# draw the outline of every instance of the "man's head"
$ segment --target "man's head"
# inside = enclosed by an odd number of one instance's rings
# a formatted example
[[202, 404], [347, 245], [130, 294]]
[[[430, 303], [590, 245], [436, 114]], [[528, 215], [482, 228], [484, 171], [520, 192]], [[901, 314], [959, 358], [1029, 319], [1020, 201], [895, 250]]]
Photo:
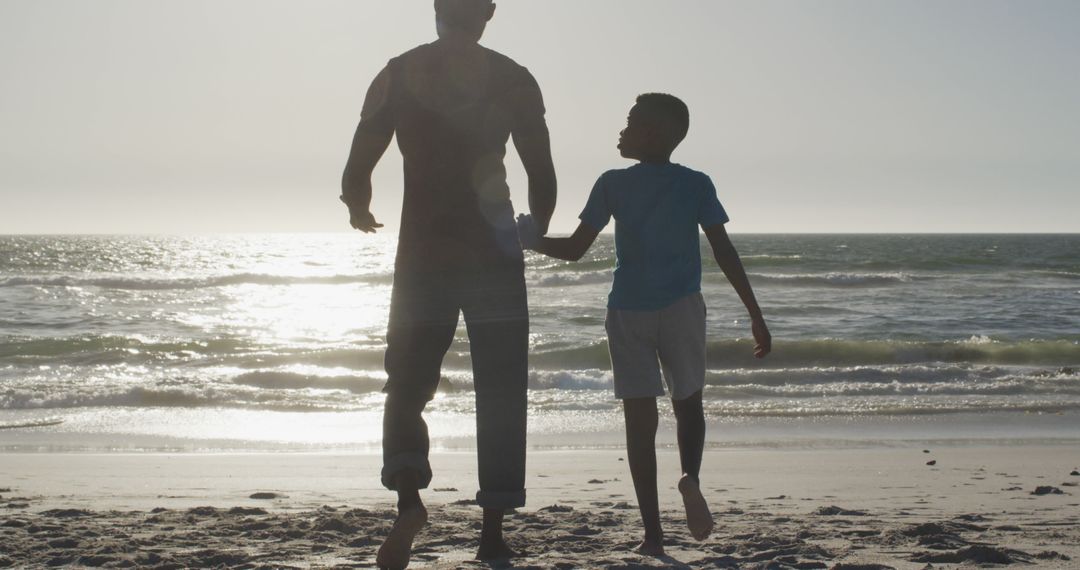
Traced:
[[437, 30], [440, 37], [455, 34], [476, 40], [480, 39], [485, 29], [487, 22], [493, 17], [496, 7], [492, 0], [435, 0], [434, 4], [436, 15]]
[[684, 102], [670, 94], [648, 93], [639, 96], [629, 114], [626, 127], [620, 134], [619, 150], [623, 157], [641, 160], [667, 158], [686, 136], [689, 128], [689, 111]]

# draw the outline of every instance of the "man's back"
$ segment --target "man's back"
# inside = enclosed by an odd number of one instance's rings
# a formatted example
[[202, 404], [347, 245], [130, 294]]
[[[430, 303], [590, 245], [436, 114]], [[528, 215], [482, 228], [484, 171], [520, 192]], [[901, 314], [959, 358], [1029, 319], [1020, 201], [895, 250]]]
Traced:
[[475, 266], [521, 259], [504, 165], [505, 147], [511, 133], [545, 130], [543, 103], [538, 86], [527, 70], [503, 55], [475, 44], [454, 44], [438, 41], [418, 47], [390, 61], [374, 84], [365, 105], [361, 124], [373, 129], [395, 131], [404, 160], [405, 188], [398, 255], [398, 266], [425, 268]]

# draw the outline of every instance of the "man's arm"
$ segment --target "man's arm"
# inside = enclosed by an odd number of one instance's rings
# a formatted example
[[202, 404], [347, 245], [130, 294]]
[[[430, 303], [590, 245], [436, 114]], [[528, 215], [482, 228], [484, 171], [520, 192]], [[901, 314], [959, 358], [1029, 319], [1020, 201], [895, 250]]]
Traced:
[[738, 254], [729, 237], [723, 224], [715, 224], [704, 229], [714, 254], [714, 258], [747, 309], [752, 322], [752, 333], [755, 340], [754, 355], [759, 358], [766, 356], [771, 350], [771, 336], [766, 325], [761, 311]]
[[557, 195], [557, 181], [551, 153], [549, 133], [545, 127], [513, 132], [514, 143], [528, 177], [528, 192], [529, 208], [541, 235], [546, 234], [555, 208]]
[[341, 199], [349, 208], [351, 226], [365, 233], [373, 233], [384, 225], [377, 223], [370, 211], [372, 192], [371, 176], [376, 165], [388, 147], [394, 132], [389, 113], [389, 73], [385, 69], [374, 79], [365, 99], [361, 120], [354, 135], [350, 153], [342, 178], [342, 190]]
[[534, 250], [547, 256], [568, 261], [579, 261], [594, 242], [599, 232], [587, 224], [581, 222], [578, 227], [570, 237], [560, 238], [540, 237], [539, 241]]
[[534, 77], [526, 70], [522, 68], [513, 85], [509, 97], [514, 117], [511, 132], [513, 141], [528, 177], [528, 199], [530, 212], [539, 230], [540, 236], [546, 234], [556, 205], [557, 185], [556, 176], [551, 153], [550, 137], [545, 118], [545, 109], [540, 88]]

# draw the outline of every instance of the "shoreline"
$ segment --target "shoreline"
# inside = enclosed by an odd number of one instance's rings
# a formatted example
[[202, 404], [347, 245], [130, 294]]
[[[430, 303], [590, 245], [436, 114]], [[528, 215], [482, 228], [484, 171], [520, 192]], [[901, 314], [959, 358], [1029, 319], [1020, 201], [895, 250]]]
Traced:
[[[63, 419], [60, 423], [0, 431], [0, 453], [296, 453], [363, 454], [381, 451], [381, 411], [328, 413], [256, 411], [219, 408], [147, 408], [143, 409], [94, 408], [65, 410], [0, 411], [0, 426]], [[708, 417], [705, 448], [718, 451], [871, 449], [928, 446], [948, 447], [1054, 445], [1080, 445], [1080, 412], [1046, 413], [1002, 412], [928, 415], [886, 415], [795, 417]], [[621, 416], [593, 411], [585, 413], [531, 413], [528, 439], [529, 451], [620, 450], [626, 445]], [[470, 414], [449, 414], [434, 410], [428, 413], [431, 433], [450, 434], [432, 437], [432, 449], [446, 452], [475, 450], [475, 418]], [[670, 450], [675, 446], [674, 423], [669, 405], [662, 402], [657, 447]]]

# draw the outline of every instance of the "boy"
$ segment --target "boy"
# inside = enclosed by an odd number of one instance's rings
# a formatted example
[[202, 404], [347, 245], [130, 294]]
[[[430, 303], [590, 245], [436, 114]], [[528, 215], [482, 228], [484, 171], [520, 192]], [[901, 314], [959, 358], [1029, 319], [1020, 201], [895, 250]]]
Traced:
[[629, 464], [645, 529], [644, 539], [637, 551], [651, 556], [664, 554], [657, 496], [655, 438], [658, 422], [656, 398], [664, 394], [661, 372], [673, 402], [682, 473], [678, 486], [685, 506], [689, 530], [696, 540], [705, 540], [713, 528], [712, 516], [700, 490], [699, 473], [704, 446], [705, 424], [702, 403], [706, 362], [705, 307], [700, 291], [701, 270], [698, 225], [704, 229], [717, 261], [751, 316], [755, 356], [762, 358], [771, 351], [771, 338], [738, 255], [723, 228], [729, 217], [717, 199], [715, 189], [708, 176], [669, 161], [672, 153], [688, 132], [689, 114], [686, 105], [674, 96], [654, 93], [638, 96], [617, 145], [623, 157], [639, 161], [634, 167], [604, 173], [596, 183], [580, 217], [581, 223], [570, 238], [541, 238], [528, 215], [518, 218], [523, 245], [549, 256], [570, 261], [579, 261], [611, 218], [615, 217], [616, 264], [606, 323], [616, 397], [623, 400]]

